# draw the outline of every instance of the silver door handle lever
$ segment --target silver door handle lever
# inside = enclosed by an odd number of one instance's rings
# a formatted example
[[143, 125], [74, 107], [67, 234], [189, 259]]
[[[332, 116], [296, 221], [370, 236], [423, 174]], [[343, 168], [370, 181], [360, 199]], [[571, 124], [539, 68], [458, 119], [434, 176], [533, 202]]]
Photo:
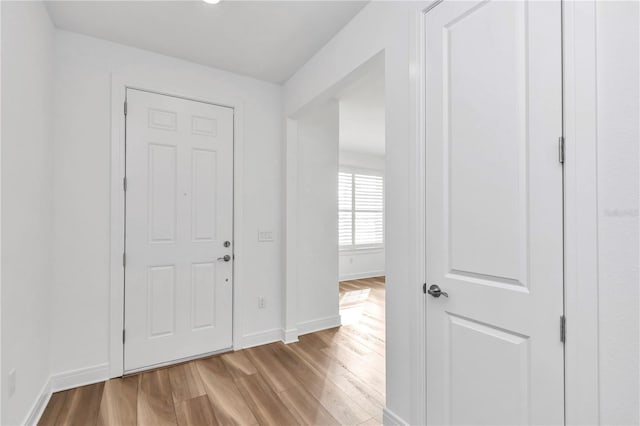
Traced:
[[439, 296], [444, 296], [448, 298], [448, 293], [442, 291], [438, 285], [434, 284], [433, 286], [432, 284], [428, 290], [428, 294], [436, 298], [441, 297]]

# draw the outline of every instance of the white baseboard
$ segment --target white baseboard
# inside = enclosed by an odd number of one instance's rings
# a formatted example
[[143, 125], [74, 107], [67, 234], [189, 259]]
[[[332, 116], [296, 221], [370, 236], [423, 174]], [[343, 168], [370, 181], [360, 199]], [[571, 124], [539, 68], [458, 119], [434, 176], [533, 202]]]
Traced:
[[39, 421], [50, 399], [53, 392], [65, 390], [108, 380], [109, 376], [109, 364], [104, 363], [94, 366], [55, 374], [50, 377], [43, 386], [38, 397], [23, 424], [29, 426], [36, 425]]
[[338, 314], [337, 316], [328, 317], [299, 323], [297, 328], [288, 329], [276, 328], [260, 332], [248, 334], [240, 338], [240, 346], [233, 349], [239, 350], [281, 341], [286, 344], [298, 342], [298, 336], [336, 327], [341, 326], [341, 318]]
[[293, 329], [287, 329], [283, 330], [283, 341], [286, 345], [287, 344], [298, 342], [298, 337], [299, 335], [297, 327]]
[[37, 399], [34, 403], [23, 424], [27, 426], [35, 426], [40, 419], [49, 401], [51, 396], [50, 379], [45, 382], [42, 388]]
[[364, 272], [348, 274], [341, 275], [339, 278], [340, 281], [346, 281], [360, 279], [372, 278], [385, 276], [385, 271], [370, 271], [368, 272]]
[[237, 350], [244, 349], [271, 343], [279, 341], [284, 341], [283, 331], [280, 327], [264, 331], [245, 335], [241, 339], [241, 347], [233, 349]]
[[105, 363], [89, 367], [58, 373], [51, 376], [50, 381], [50, 387], [52, 392], [55, 392], [74, 388], [104, 381], [109, 379], [109, 363]]
[[402, 426], [409, 425], [409, 423], [405, 421], [386, 407], [384, 407], [383, 412], [383, 426]]
[[298, 323], [298, 335], [302, 335], [312, 333], [314, 332], [341, 326], [341, 319], [340, 315], [336, 315], [338, 316], [334, 316]]

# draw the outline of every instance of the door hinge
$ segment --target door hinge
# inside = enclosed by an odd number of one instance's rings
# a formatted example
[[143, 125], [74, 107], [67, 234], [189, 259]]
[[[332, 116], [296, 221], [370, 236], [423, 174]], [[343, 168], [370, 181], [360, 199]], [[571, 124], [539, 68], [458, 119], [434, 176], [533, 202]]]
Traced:
[[124, 106], [124, 115], [127, 116], [128, 104], [126, 100], [125, 99]]
[[563, 164], [565, 160], [565, 140], [563, 136], [558, 137], [558, 149], [559, 161], [562, 165]]
[[566, 341], [566, 319], [564, 315], [563, 314], [560, 318], [560, 339], [562, 343], [565, 343]]
[[125, 330], [123, 329], [122, 336], [122, 340], [124, 344], [125, 342]]
[[422, 289], [424, 294], [428, 293], [427, 292], [427, 290], [426, 283], [423, 283]]
[[123, 267], [126, 267], [126, 253], [123, 253], [122, 257], [122, 261]]
[[124, 177], [123, 178], [123, 189], [126, 193], [127, 189], [127, 180], [126, 176]]

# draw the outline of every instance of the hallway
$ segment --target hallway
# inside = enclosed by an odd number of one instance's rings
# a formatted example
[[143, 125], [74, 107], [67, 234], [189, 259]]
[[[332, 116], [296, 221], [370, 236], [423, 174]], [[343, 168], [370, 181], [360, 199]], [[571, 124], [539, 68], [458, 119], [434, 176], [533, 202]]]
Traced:
[[84, 425], [162, 425], [266, 424], [280, 425], [303, 424], [381, 424], [385, 389], [385, 331], [384, 320], [385, 280], [381, 277], [340, 282], [340, 311], [343, 323], [342, 327], [301, 336], [299, 342], [288, 345], [279, 342], [202, 359], [53, 394], [39, 425], [79, 424]]

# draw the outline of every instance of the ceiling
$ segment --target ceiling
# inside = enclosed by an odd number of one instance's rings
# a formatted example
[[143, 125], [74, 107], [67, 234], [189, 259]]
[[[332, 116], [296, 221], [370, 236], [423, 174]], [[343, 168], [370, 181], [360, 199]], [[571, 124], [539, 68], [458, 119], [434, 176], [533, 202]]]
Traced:
[[323, 46], [352, 18], [364, 7], [367, 1], [250, 1], [224, 0], [216, 5], [207, 4], [202, 1], [47, 1], [47, 8], [54, 24], [59, 28], [171, 56], [276, 83], [285, 81]]
[[339, 140], [340, 150], [356, 152], [381, 156], [385, 154], [385, 91], [384, 60], [378, 60], [365, 74], [345, 89], [338, 95], [340, 115]]

